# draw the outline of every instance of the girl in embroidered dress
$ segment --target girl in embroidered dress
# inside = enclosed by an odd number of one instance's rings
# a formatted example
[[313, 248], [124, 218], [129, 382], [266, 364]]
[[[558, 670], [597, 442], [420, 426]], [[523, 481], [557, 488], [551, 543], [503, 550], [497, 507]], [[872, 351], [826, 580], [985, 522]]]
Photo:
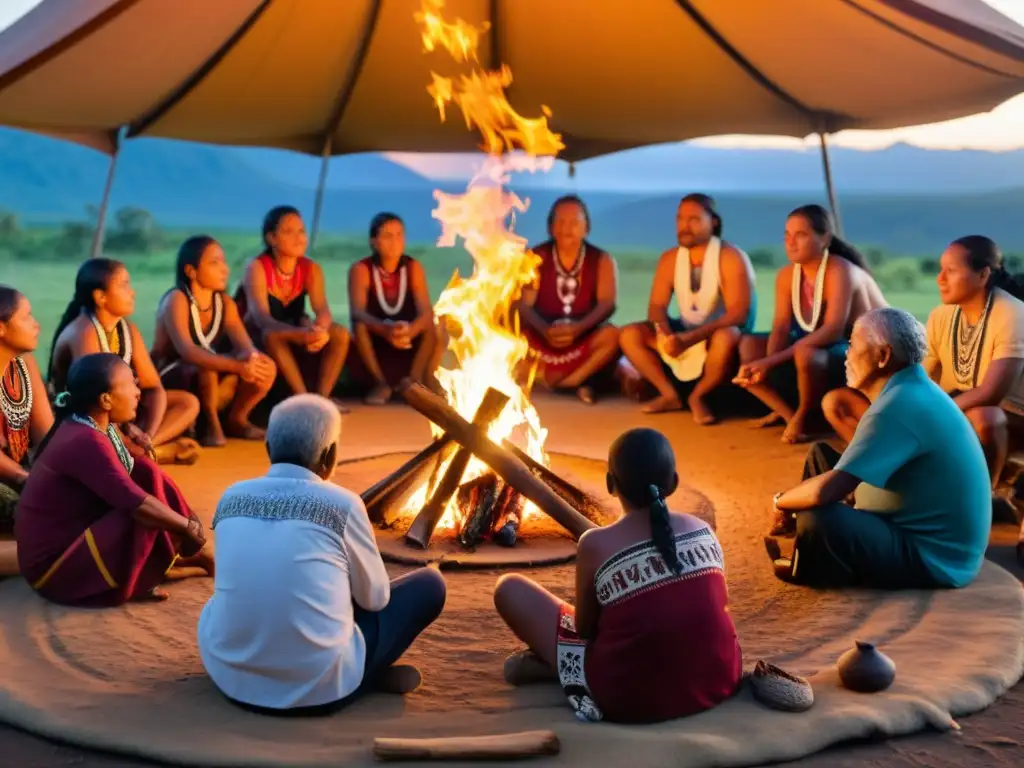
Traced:
[[[158, 308], [154, 344], [151, 354], [166, 388], [194, 392], [200, 400], [202, 425], [200, 442], [207, 446], [224, 446], [228, 436], [251, 440], [263, 440], [264, 432], [249, 423], [249, 416], [255, 406], [268, 394], [276, 376], [276, 367], [271, 359], [256, 350], [244, 326], [235, 303], [226, 293], [229, 271], [223, 250], [212, 237], [201, 235], [186, 240], [179, 250], [176, 269], [176, 287], [163, 296]], [[225, 432], [219, 413], [229, 408]]]
[[678, 486], [674, 454], [665, 436], [651, 429], [633, 429], [618, 438], [609, 451], [608, 488], [621, 501], [625, 514], [617, 523], [585, 533], [578, 545], [575, 607], [563, 602], [527, 578], [513, 574], [499, 579], [494, 598], [498, 613], [530, 650], [512, 655], [505, 665], [506, 680], [514, 685], [557, 676], [579, 719], [624, 722], [658, 722], [700, 712], [721, 703], [736, 691], [742, 676], [742, 659], [737, 633], [727, 609], [727, 592], [722, 551], [712, 530], [697, 517], [668, 511], [665, 500]]
[[[973, 235], [954, 240], [941, 256], [937, 283], [942, 304], [930, 313], [927, 323], [928, 355], [923, 363], [931, 378], [950, 394], [970, 421], [981, 441], [994, 485], [998, 482], [1013, 438], [1024, 437], [1024, 289], [1006, 270], [997, 244], [988, 237]], [[822, 406], [827, 418], [842, 439], [849, 442], [869, 403], [861, 393], [847, 387], [827, 393]]]
[[396, 214], [384, 212], [374, 216], [369, 229], [371, 255], [353, 264], [348, 275], [349, 304], [353, 334], [358, 354], [350, 361], [349, 377], [368, 394], [364, 397], [367, 404], [380, 405], [388, 402], [398, 381], [406, 377], [437, 389], [434, 373], [445, 350], [435, 323], [425, 272], [420, 262], [405, 254], [405, 234], [403, 221]]
[[[853, 325], [860, 316], [871, 309], [888, 306], [859, 251], [835, 235], [831, 215], [821, 206], [811, 204], [792, 211], [786, 221], [785, 245], [790, 264], [779, 270], [775, 288], [775, 314], [770, 334], [750, 334], [743, 337], [740, 347], [741, 367], [734, 382], [756, 396], [773, 411], [768, 416], [755, 422], [755, 426], [764, 427], [786, 422], [782, 440], [788, 443], [806, 442], [810, 439], [806, 427], [807, 420], [828, 390], [845, 384], [845, 358]], [[795, 397], [793, 383], [783, 372], [783, 365], [795, 374]]]
[[617, 267], [612, 256], [587, 241], [590, 230], [590, 217], [584, 202], [574, 194], [557, 199], [549, 212], [547, 223], [549, 240], [532, 250], [542, 259], [535, 282], [523, 291], [517, 306], [523, 332], [539, 360], [538, 375], [540, 381], [551, 388], [575, 391], [581, 401], [592, 405], [596, 398], [593, 378], [613, 366], [620, 356], [618, 329], [607, 322], [615, 312], [617, 299]]
[[104, 352], [116, 354], [134, 370], [142, 390], [142, 398], [137, 421], [119, 425], [133, 456], [152, 455], [161, 463], [193, 464], [197, 459], [200, 449], [196, 441], [183, 436], [195, 423], [199, 410], [199, 400], [186, 390], [165, 390], [139, 330], [129, 319], [135, 308], [135, 295], [126, 265], [113, 259], [97, 258], [84, 261], [76, 276], [74, 296], [64, 312], [54, 336], [48, 374], [49, 384], [54, 394], [64, 390], [68, 372], [72, 364], [83, 355]]
[[[39, 444], [52, 424], [53, 418], [37, 364], [32, 354], [38, 345], [39, 327], [27, 299], [15, 289], [0, 284], [0, 395], [0, 536], [12, 533], [19, 495], [29, 475], [30, 448]], [[0, 576], [16, 575], [17, 567], [13, 542], [0, 541]]]
[[22, 493], [15, 531], [21, 572], [40, 595], [60, 604], [94, 607], [118, 605], [130, 600], [166, 598], [168, 594], [157, 588], [173, 564], [199, 566], [212, 575], [213, 558], [205, 548], [203, 527], [169, 477], [151, 459], [132, 456], [114, 425], [134, 421], [141, 394], [133, 371], [117, 354], [87, 354], [74, 362], [66, 378], [68, 390], [57, 395], [55, 424], [39, 446], [32, 471]]
[[[321, 396], [332, 397], [348, 353], [349, 335], [345, 328], [333, 322], [321, 266], [306, 256], [308, 240], [304, 224], [298, 209], [290, 206], [279, 206], [268, 212], [263, 221], [262, 232], [264, 251], [248, 265], [241, 288], [236, 296], [240, 311], [251, 336], [274, 361], [291, 394], [306, 393], [311, 388]], [[312, 319], [306, 313], [307, 296], [313, 313]]]
[[[756, 317], [755, 275], [749, 257], [739, 248], [722, 240], [723, 222], [713, 198], [703, 193], [691, 193], [681, 199], [676, 216], [678, 247], [665, 251], [660, 258], [651, 288], [647, 321], [628, 325], [622, 331], [622, 350], [640, 376], [656, 389], [658, 395], [643, 407], [644, 413], [662, 413], [682, 408], [681, 390], [689, 389], [687, 403], [696, 424], [711, 425], [718, 419], [708, 403], [709, 396], [736, 373], [738, 347], [742, 334], [752, 331]], [[669, 317], [669, 307], [674, 293], [679, 319]]]

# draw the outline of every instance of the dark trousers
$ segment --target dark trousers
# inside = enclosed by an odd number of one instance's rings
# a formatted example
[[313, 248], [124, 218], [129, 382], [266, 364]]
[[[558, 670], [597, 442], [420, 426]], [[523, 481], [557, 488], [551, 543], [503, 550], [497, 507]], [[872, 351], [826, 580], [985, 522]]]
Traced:
[[[850, 587], [857, 586], [888, 589], [928, 588], [939, 586], [924, 565], [911, 538], [892, 522], [888, 515], [855, 509], [847, 504], [837, 502], [796, 514], [796, 537], [789, 581], [811, 586], [834, 587]], [[839, 459], [840, 453], [823, 441], [812, 445], [805, 462], [804, 480], [834, 469]]]
[[391, 581], [391, 595], [388, 605], [380, 612], [370, 612], [355, 605], [354, 618], [365, 640], [366, 652], [363, 681], [359, 688], [342, 699], [324, 704], [281, 709], [261, 707], [230, 699], [235, 704], [255, 713], [279, 716], [322, 716], [336, 713], [372, 689], [377, 677], [399, 659], [415, 640], [442, 612], [446, 597], [446, 587], [443, 577], [435, 569], [423, 568]]

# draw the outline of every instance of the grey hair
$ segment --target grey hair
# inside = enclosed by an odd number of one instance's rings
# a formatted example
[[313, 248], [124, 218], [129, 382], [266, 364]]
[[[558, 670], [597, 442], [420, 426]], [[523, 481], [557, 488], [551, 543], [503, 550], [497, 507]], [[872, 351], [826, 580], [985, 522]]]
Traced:
[[869, 344], [875, 347], [884, 345], [891, 347], [892, 361], [898, 369], [921, 363], [926, 356], [927, 348], [927, 340], [924, 326], [911, 314], [903, 310], [891, 307], [884, 307], [868, 311], [857, 320], [856, 326], [860, 327]]
[[266, 444], [271, 463], [288, 463], [314, 469], [318, 466], [327, 450], [340, 439], [341, 427], [341, 417], [337, 407], [328, 399], [316, 394], [301, 394], [287, 398], [272, 409], [266, 433]]

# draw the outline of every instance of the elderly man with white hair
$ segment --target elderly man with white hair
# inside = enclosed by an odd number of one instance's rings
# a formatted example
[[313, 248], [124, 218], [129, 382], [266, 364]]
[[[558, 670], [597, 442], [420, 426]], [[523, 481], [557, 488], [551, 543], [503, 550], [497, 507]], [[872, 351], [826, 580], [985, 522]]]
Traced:
[[265, 441], [272, 466], [265, 476], [231, 485], [219, 501], [213, 524], [217, 535], [215, 588], [198, 621], [198, 645], [205, 668], [219, 690], [237, 705], [265, 714], [326, 714], [336, 711], [368, 689], [407, 692], [418, 686], [421, 676], [413, 666], [393, 666], [418, 635], [440, 615], [445, 601], [445, 582], [438, 571], [424, 568], [390, 583], [361, 497], [330, 482], [336, 463], [342, 421], [335, 405], [319, 395], [303, 394], [285, 400], [271, 412]]
[[[866, 586], [891, 589], [965, 586], [974, 579], [981, 567], [991, 528], [991, 497], [985, 457], [966, 416], [921, 367], [927, 346], [923, 327], [912, 315], [892, 307], [868, 311], [855, 325], [846, 362], [847, 383], [871, 402], [842, 456], [820, 445], [813, 447], [803, 483], [775, 497], [776, 523], [796, 534], [792, 556], [785, 559], [775, 538], [766, 538], [766, 546], [780, 579], [819, 586]], [[845, 503], [855, 493], [855, 505]]]

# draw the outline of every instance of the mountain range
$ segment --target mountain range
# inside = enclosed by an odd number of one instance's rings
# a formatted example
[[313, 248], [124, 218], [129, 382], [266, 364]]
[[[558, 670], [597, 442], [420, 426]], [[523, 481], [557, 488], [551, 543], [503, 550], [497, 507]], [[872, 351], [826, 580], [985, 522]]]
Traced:
[[[580, 163], [571, 179], [561, 163], [549, 175], [518, 178], [513, 188], [531, 201], [531, 210], [517, 220], [517, 229], [533, 241], [543, 237], [544, 215], [556, 196], [569, 190], [585, 195], [594, 219], [594, 240], [609, 247], [664, 247], [674, 241], [674, 211], [680, 193], [697, 189], [715, 193], [726, 222], [726, 237], [746, 247], [779, 243], [786, 211], [807, 201], [825, 202], [818, 150], [730, 149], [682, 143], [638, 150]], [[952, 238], [975, 230], [992, 235], [1007, 250], [1024, 250], [1024, 229], [1017, 224], [1024, 205], [1024, 152], [939, 151], [896, 145], [881, 151], [833, 150], [833, 168], [847, 234], [855, 241], [911, 253], [934, 253]], [[247, 229], [256, 233], [263, 213], [276, 204], [291, 203], [311, 215], [320, 159], [276, 150], [220, 147], [146, 138], [127, 142], [117, 162], [111, 207], [136, 206], [149, 210], [162, 225], [177, 228]], [[26, 222], [51, 223], [84, 218], [86, 207], [100, 201], [110, 159], [87, 148], [24, 132], [0, 128], [0, 208], [15, 212]], [[391, 209], [405, 218], [410, 241], [436, 240], [439, 228], [431, 215], [434, 189], [460, 191], [462, 180], [432, 180], [382, 155], [365, 154], [331, 160], [322, 223], [327, 231], [362, 234], [374, 212]]]

